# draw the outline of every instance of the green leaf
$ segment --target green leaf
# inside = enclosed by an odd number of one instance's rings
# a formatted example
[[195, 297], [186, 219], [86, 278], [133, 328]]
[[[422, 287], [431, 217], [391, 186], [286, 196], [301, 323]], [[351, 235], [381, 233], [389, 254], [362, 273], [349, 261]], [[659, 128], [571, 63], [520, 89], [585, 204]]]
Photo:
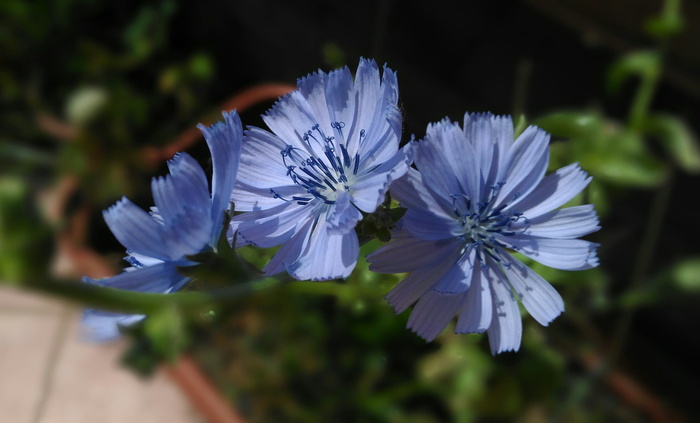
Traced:
[[34, 280], [40, 280], [46, 277], [46, 271], [50, 259], [52, 240], [48, 227], [42, 225], [38, 211], [32, 201], [32, 197], [28, 183], [20, 177], [5, 175], [0, 178], [0, 282], [18, 284]]
[[124, 351], [120, 359], [121, 365], [129, 369], [139, 376], [145, 378], [153, 376], [158, 368], [158, 366], [162, 360], [153, 348], [151, 340], [144, 332], [144, 322], [143, 320], [123, 329], [124, 336], [130, 340], [130, 345]]
[[645, 123], [644, 130], [651, 135], [655, 135], [676, 163], [685, 171], [691, 173], [700, 173], [700, 149], [697, 138], [688, 126], [685, 121], [675, 116], [667, 114], [655, 114], [648, 117]]
[[[661, 182], [665, 176], [666, 172], [665, 166], [648, 152], [644, 146], [642, 137], [637, 133], [623, 131], [606, 136], [605, 142], [597, 145], [587, 151], [580, 151], [582, 156], [581, 161], [581, 166], [595, 176], [616, 184], [623, 185], [646, 187], [655, 186]], [[582, 146], [585, 150], [586, 145]]]
[[373, 234], [377, 237], [376, 238], [383, 242], [389, 242], [391, 238], [391, 235], [389, 229], [385, 228], [380, 228]]
[[191, 74], [193, 78], [201, 80], [206, 80], [210, 79], [214, 74], [215, 67], [210, 56], [203, 52], [199, 52], [192, 55], [189, 60], [188, 67]]
[[667, 39], [680, 33], [684, 28], [684, 21], [680, 9], [680, 0], [665, 0], [663, 11], [660, 14], [649, 19], [645, 24], [645, 29], [647, 33], [661, 40]]
[[555, 136], [570, 138], [585, 136], [590, 136], [599, 130], [602, 124], [602, 118], [596, 113], [584, 111], [570, 111], [554, 112], [537, 119], [534, 124]]
[[332, 68], [338, 68], [343, 66], [346, 62], [344, 53], [341, 47], [335, 42], [329, 41], [323, 47], [323, 54], [324, 62], [328, 64]]
[[143, 326], [145, 334], [149, 337], [156, 352], [160, 356], [171, 362], [175, 361], [188, 344], [188, 337], [183, 318], [179, 310], [174, 306], [166, 306], [149, 315], [145, 321]]
[[696, 292], [700, 291], [700, 257], [695, 257], [686, 259], [676, 264], [672, 270], [672, 278], [677, 287], [682, 290]]
[[612, 65], [608, 73], [607, 80], [607, 88], [609, 92], [616, 93], [624, 82], [629, 78], [633, 76], [648, 78], [658, 77], [661, 67], [661, 57], [659, 52], [654, 50], [643, 50], [639, 51], [635, 51], [623, 56]]

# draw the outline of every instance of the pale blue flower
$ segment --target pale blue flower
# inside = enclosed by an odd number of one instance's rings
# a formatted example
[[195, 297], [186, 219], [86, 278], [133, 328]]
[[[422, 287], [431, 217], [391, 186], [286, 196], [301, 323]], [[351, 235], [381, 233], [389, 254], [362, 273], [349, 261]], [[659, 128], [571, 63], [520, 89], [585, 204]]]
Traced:
[[[178, 153], [168, 164], [170, 175], [153, 179], [151, 184], [155, 205], [148, 214], [125, 197], [103, 213], [105, 221], [114, 235], [127, 249], [126, 261], [131, 265], [122, 273], [113, 277], [96, 280], [85, 278], [87, 283], [145, 293], [170, 293], [180, 289], [190, 280], [178, 272], [177, 268], [197, 264], [186, 257], [214, 248], [224, 228], [224, 215], [230, 204], [229, 200], [236, 179], [243, 136], [240, 118], [236, 112], [224, 113], [225, 121], [206, 127], [200, 124], [199, 128], [203, 133], [211, 153], [213, 169], [211, 195], [207, 176], [196, 160], [186, 153]], [[123, 314], [89, 309], [84, 312], [83, 323], [89, 338], [100, 340], [110, 339], [119, 335], [118, 326], [126, 326], [141, 320], [144, 316]]]
[[563, 300], [551, 285], [510, 253], [514, 251], [550, 267], [567, 270], [582, 270], [597, 266], [596, 244], [577, 238], [599, 229], [597, 216], [591, 204], [557, 210], [587, 186], [591, 179], [574, 163], [544, 177], [549, 157], [549, 134], [534, 126], [528, 127], [513, 143], [513, 126], [510, 118], [483, 114], [466, 114], [463, 129], [446, 119], [428, 126], [426, 137], [416, 146], [415, 163], [418, 170], [413, 169], [391, 186], [391, 194], [407, 210], [393, 234], [393, 239], [368, 257], [373, 271], [384, 273], [411, 272], [386, 297], [398, 314], [416, 302], [407, 326], [426, 340], [433, 340], [457, 314], [456, 333], [481, 333], [487, 330], [492, 354], [519, 349], [522, 327], [516, 296], [535, 320], [546, 326], [564, 310]]
[[285, 270], [295, 278], [303, 280], [324, 280], [347, 277], [355, 266], [359, 253], [358, 237], [353, 229], [364, 213], [372, 213], [383, 200], [390, 183], [407, 171], [409, 162], [405, 149], [399, 149], [402, 118], [397, 106], [398, 90], [395, 73], [385, 66], [382, 76], [374, 60], [361, 59], [354, 80], [348, 67], [325, 73], [319, 71], [299, 80], [295, 91], [283, 97], [262, 117], [272, 133], [252, 126], [246, 131], [237, 183], [232, 196], [237, 211], [248, 211], [235, 217], [232, 223], [232, 233], [237, 230], [238, 243], [265, 247], [282, 246], [264, 269], [265, 274], [274, 274]]

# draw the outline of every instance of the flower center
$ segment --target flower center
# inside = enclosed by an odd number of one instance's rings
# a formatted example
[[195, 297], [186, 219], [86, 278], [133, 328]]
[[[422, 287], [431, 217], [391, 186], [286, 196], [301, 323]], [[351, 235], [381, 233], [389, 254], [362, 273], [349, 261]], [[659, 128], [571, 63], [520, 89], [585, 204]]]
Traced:
[[[344, 122], [331, 122], [335, 136], [326, 136], [317, 123], [301, 136], [307, 148], [300, 148], [288, 145], [280, 152], [283, 164], [287, 170], [287, 174], [293, 183], [304, 189], [308, 195], [294, 196], [290, 199], [285, 198], [270, 189], [272, 195], [285, 201], [295, 201], [301, 205], [305, 205], [316, 199], [322, 201], [326, 204], [335, 204], [339, 191], [348, 191], [351, 180], [357, 173], [360, 162], [359, 152], [351, 158], [347, 148], [348, 142], [343, 135]], [[358, 151], [366, 136], [364, 129], [359, 132]]]
[[465, 251], [471, 248], [475, 248], [499, 261], [499, 248], [514, 248], [496, 239], [497, 234], [511, 236], [517, 234], [510, 229], [513, 223], [522, 219], [528, 223], [522, 212], [512, 211], [503, 212], [508, 205], [504, 204], [494, 208], [494, 203], [498, 192], [504, 183], [500, 181], [497, 185], [491, 186], [488, 201], [475, 203], [464, 194], [452, 194], [453, 209], [459, 223], [464, 229], [464, 233], [457, 238], [465, 244]]

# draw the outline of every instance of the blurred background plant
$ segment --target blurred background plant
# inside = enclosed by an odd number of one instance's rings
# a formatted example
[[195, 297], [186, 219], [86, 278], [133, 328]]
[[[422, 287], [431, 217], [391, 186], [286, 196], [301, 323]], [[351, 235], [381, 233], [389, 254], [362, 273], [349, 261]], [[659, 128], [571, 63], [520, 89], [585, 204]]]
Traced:
[[[700, 30], [691, 24], [700, 17], [700, 3], [688, 1], [495, 1], [468, 5], [468, 13], [453, 13], [459, 2], [363, 1], [345, 5], [325, 2], [219, 1], [90, 2], [78, 0], [14, 2], [0, 3], [0, 279], [5, 283], [53, 292], [82, 301], [109, 305], [111, 300], [70, 288], [82, 273], [65, 262], [81, 263], [80, 271], [102, 277], [121, 269], [123, 250], [102, 221], [100, 212], [125, 194], [144, 207], [151, 205], [149, 178], [165, 173], [164, 161], [183, 148], [207, 164], [207, 151], [193, 127], [198, 121], [213, 122], [221, 110], [238, 104], [245, 123], [262, 126], [259, 116], [296, 78], [314, 70], [355, 65], [359, 56], [373, 57], [398, 71], [406, 138], [424, 135], [426, 125], [447, 116], [459, 120], [466, 110], [513, 114], [522, 123], [537, 124], [553, 134], [550, 170], [577, 161], [595, 178], [589, 189], [575, 202], [595, 202], [604, 229], [589, 238], [601, 243], [601, 267], [583, 272], [562, 272], [531, 264], [559, 290], [566, 302], [567, 311], [546, 330], [525, 315], [522, 351], [491, 358], [483, 335], [453, 335], [449, 329], [430, 345], [404, 329], [408, 312], [396, 317], [382, 298], [400, 276], [371, 274], [362, 262], [347, 281], [335, 283], [298, 282], [254, 293], [219, 304], [206, 298], [194, 307], [159, 307], [149, 323], [130, 332], [132, 347], [123, 362], [144, 375], [157, 363], [190, 353], [249, 421], [388, 421], [392, 422], [551, 421], [694, 421], [700, 419], [697, 401], [700, 343], [693, 335], [700, 318], [700, 253], [694, 235], [694, 195], [698, 192], [700, 156], [696, 135], [700, 110]], [[239, 254], [260, 268], [273, 252], [245, 247]], [[226, 289], [227, 281], [205, 276], [196, 288]], [[362, 248], [370, 252], [380, 241], [373, 241]]]

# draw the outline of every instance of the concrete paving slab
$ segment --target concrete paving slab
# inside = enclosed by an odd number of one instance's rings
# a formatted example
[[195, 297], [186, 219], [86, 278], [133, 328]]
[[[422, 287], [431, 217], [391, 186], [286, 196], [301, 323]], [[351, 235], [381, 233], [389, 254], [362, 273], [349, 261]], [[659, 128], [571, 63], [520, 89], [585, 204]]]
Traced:
[[79, 337], [79, 308], [64, 302], [0, 286], [0, 422], [23, 423], [134, 423], [138, 422], [203, 423], [204, 419], [194, 408], [179, 388], [163, 371], [159, 371], [152, 379], [144, 380], [119, 366], [119, 358], [126, 345], [124, 341], [103, 344], [85, 343]]

